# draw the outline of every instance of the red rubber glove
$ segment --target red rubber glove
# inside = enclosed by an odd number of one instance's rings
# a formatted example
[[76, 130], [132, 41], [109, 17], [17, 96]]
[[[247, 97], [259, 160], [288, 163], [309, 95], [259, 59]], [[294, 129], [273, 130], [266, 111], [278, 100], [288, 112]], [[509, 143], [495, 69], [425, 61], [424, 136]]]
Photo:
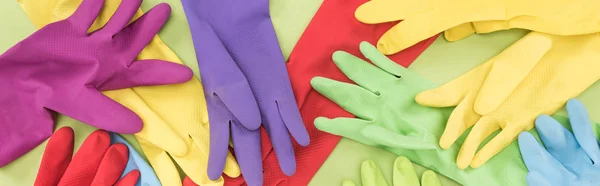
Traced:
[[[396, 23], [370, 25], [361, 23], [355, 19], [354, 14], [356, 8], [368, 0], [325, 0], [297, 43], [290, 56], [287, 66], [294, 93], [304, 121], [310, 136], [311, 144], [305, 148], [297, 144], [294, 145], [296, 156], [297, 166], [296, 173], [289, 177], [283, 174], [279, 168], [278, 162], [274, 152], [272, 151], [266, 135], [261, 134], [263, 151], [264, 185], [270, 186], [295, 185], [307, 185], [320, 167], [328, 157], [337, 144], [341, 137], [322, 132], [315, 128], [313, 121], [316, 117], [321, 116], [332, 118], [337, 117], [354, 117], [352, 115], [313, 90], [310, 84], [310, 79], [316, 76], [321, 76], [340, 81], [351, 82], [334, 64], [331, 57], [334, 51], [342, 50], [357, 56], [362, 56], [358, 48], [360, 41], [367, 41], [375, 44], [379, 38]], [[388, 57], [401, 65], [406, 67], [411, 63], [438, 37], [434, 36], [396, 54]], [[225, 178], [225, 186], [232, 186], [245, 185], [243, 177], [235, 178]]]
[[139, 171], [135, 170], [129, 173], [121, 179], [119, 179], [128, 161], [128, 150], [126, 146], [122, 144], [110, 145], [110, 136], [106, 131], [100, 130], [95, 131], [89, 135], [73, 158], [71, 159], [74, 147], [74, 131], [69, 127], [63, 127], [54, 133], [50, 139], [44, 152], [39, 170], [34, 185], [39, 186], [75, 185], [82, 186], [92, 185], [105, 186], [131, 186], [135, 185], [140, 175]]
[[186, 176], [183, 182], [182, 186], [199, 186], [193, 182], [188, 176]]

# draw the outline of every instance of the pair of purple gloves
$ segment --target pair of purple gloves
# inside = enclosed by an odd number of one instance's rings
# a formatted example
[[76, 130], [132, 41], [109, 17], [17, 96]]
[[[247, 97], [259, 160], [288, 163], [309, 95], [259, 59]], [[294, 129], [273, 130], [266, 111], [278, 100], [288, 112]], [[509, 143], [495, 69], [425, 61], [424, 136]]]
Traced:
[[290, 135], [301, 145], [306, 146], [310, 141], [295, 100], [282, 53], [269, 14], [269, 0], [181, 0], [189, 23], [198, 61], [207, 104], [210, 124], [210, 148], [208, 174], [211, 179], [218, 179], [223, 170], [230, 140], [231, 138], [234, 151], [243, 175], [249, 185], [262, 185], [262, 163], [260, 135], [259, 127], [262, 125], [267, 132], [276, 154], [282, 171], [287, 175], [292, 175], [296, 168], [293, 144]]
[[101, 129], [121, 133], [131, 134], [140, 131], [143, 125], [142, 121], [133, 111], [103, 95], [101, 91], [120, 89], [138, 86], [171, 84], [185, 82], [193, 77], [192, 71], [187, 67], [175, 63], [158, 60], [147, 60], [135, 61], [136, 57], [157, 33], [169, 17], [170, 7], [166, 4], [160, 4], [132, 23], [128, 25], [143, 0], [124, 0], [109, 22], [102, 28], [91, 33], [86, 32], [102, 9], [105, 0], [83, 0], [77, 10], [67, 19], [47, 25], [14, 46], [0, 56], [0, 132], [0, 168], [26, 153], [50, 137], [53, 131], [55, 111]]

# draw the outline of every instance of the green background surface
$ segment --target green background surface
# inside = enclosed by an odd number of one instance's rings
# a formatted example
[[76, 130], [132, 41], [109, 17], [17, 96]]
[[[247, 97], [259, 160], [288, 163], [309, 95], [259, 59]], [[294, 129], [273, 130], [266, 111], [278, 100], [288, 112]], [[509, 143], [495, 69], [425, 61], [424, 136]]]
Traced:
[[[451, 80], [495, 55], [528, 32], [521, 30], [512, 30], [483, 35], [474, 35], [460, 41], [451, 43], [446, 41], [441, 37], [417, 59], [409, 69], [413, 70], [436, 83], [441, 84]], [[396, 156], [384, 150], [364, 145], [348, 139], [342, 139], [334, 151], [313, 179], [309, 185], [339, 185], [345, 179], [351, 179], [356, 183], [360, 183], [360, 163], [365, 160], [370, 159], [374, 160], [382, 170], [387, 180], [391, 184], [391, 170], [393, 162]], [[270, 0], [271, 13], [275, 28], [283, 52], [287, 59], [296, 42], [323, 0]], [[184, 63], [193, 69], [198, 76], [198, 71], [192, 41], [186, 19], [181, 4], [178, 0], [145, 0], [142, 6], [142, 10], [147, 10], [159, 2], [168, 2], [172, 7], [172, 13], [169, 21], [159, 34], [166, 44], [177, 53]], [[0, 1], [0, 52], [3, 52], [35, 31], [34, 27], [16, 1]], [[32, 185], [45, 147], [44, 143], [16, 161], [0, 169], [0, 185]], [[596, 83], [578, 98], [586, 105], [590, 113], [590, 117], [596, 122], [600, 121], [600, 99], [594, 99], [593, 95], [600, 95], [600, 85]], [[76, 148], [80, 145], [85, 138], [94, 128], [66, 117], [60, 116], [57, 122], [57, 129], [62, 126], [72, 126], [76, 132]], [[440, 177], [446, 185], [459, 185], [445, 178]], [[131, 136], [125, 135], [126, 140], [136, 143]], [[424, 169], [417, 168], [420, 175]], [[567, 116], [563, 110], [558, 113]]]

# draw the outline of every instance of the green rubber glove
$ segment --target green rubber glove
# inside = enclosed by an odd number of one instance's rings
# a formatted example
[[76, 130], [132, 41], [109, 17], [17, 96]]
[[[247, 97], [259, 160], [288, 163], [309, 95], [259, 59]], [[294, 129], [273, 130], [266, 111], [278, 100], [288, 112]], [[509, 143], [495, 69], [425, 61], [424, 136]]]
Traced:
[[432, 143], [436, 143], [443, 131], [451, 110], [447, 108], [434, 108], [421, 106], [415, 102], [414, 97], [418, 92], [437, 86], [429, 81], [389, 60], [374, 47], [364, 41], [360, 46], [361, 53], [377, 66], [371, 64], [347, 53], [339, 51], [333, 54], [333, 60], [345, 75], [359, 85], [348, 84], [320, 77], [313, 78], [311, 82], [313, 88], [354, 115], [359, 118], [337, 118], [333, 119], [319, 118], [315, 120], [316, 127], [323, 131], [355, 140], [368, 145], [381, 147], [399, 156], [405, 156], [416, 163], [448, 177], [461, 184], [468, 185], [502, 186], [507, 185], [515, 186], [526, 185], [525, 179], [527, 171], [521, 158], [517, 144], [513, 143], [504, 151], [479, 168], [461, 170], [455, 165], [456, 156], [464, 140], [463, 136], [455, 144], [444, 150], [435, 144], [431, 150]]
[[[420, 183], [411, 161], [408, 158], [401, 156], [395, 159], [393, 167], [393, 186], [442, 186], [435, 172], [428, 170], [423, 173]], [[374, 161], [370, 160], [365, 160], [361, 165], [361, 180], [363, 186], [386, 186], [388, 185], [380, 170], [377, 166]], [[350, 180], [345, 180], [342, 185], [345, 186], [355, 186], [354, 182]]]

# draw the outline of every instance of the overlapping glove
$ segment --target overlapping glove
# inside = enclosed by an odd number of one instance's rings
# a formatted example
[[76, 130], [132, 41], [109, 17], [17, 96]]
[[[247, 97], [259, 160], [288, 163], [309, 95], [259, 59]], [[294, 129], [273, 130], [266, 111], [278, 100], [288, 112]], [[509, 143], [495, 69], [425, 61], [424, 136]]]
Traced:
[[[532, 32], [496, 56], [484, 63], [454, 80], [434, 89], [425, 91], [416, 96], [416, 101], [422, 105], [436, 107], [445, 107], [456, 106], [440, 139], [441, 148], [447, 148], [451, 145], [471, 127], [473, 127], [462, 146], [457, 158], [457, 163], [460, 168], [465, 168], [469, 165], [474, 168], [479, 167], [514, 141], [520, 132], [529, 130], [533, 128], [535, 118], [541, 114], [552, 114], [559, 110], [569, 98], [576, 97], [600, 78], [600, 74], [596, 73], [600, 66], [596, 61], [600, 60], [600, 56], [597, 52], [600, 48], [600, 34], [592, 34], [572, 36], [558, 36], [540, 33]], [[498, 130], [502, 131], [486, 144], [476, 153], [478, 148], [486, 138]]]
[[[435, 172], [428, 170], [424, 172], [420, 182], [411, 162], [408, 158], [400, 156], [395, 159], [393, 166], [393, 186], [442, 186]], [[361, 181], [363, 186], [386, 186], [388, 185], [380, 170], [377, 166], [374, 161], [370, 160], [365, 160], [361, 165]], [[342, 185], [345, 186], [355, 186], [354, 182], [350, 180], [345, 180]]]
[[579, 101], [571, 98], [566, 105], [573, 133], [564, 127], [554, 119], [547, 115], [541, 115], [536, 119], [535, 126], [543, 145], [540, 145], [532, 134], [528, 132], [522, 132], [519, 136], [518, 141], [522, 156], [529, 171], [527, 178], [528, 185], [535, 186], [539, 185], [552, 186], [574, 185], [583, 186], [597, 185], [600, 180], [600, 165], [596, 162], [600, 162], [600, 147], [596, 136], [594, 135], [589, 117], [585, 106]]
[[[329, 156], [340, 140], [339, 136], [320, 131], [314, 126], [313, 120], [319, 116], [334, 117], [353, 117], [349, 113], [315, 91], [310, 85], [310, 79], [317, 75], [341, 81], [350, 81], [332, 62], [331, 53], [341, 49], [353, 54], [360, 55], [360, 51], [355, 47], [363, 40], [374, 42], [395, 23], [371, 25], [359, 23], [353, 16], [354, 12], [359, 5], [367, 0], [327, 0], [322, 2], [317, 12], [310, 22], [295, 46], [289, 58], [287, 65], [292, 86], [306, 128], [310, 136], [310, 145], [305, 147], [294, 143], [294, 148], [297, 165], [297, 169], [294, 175], [290, 176], [285, 175], [279, 168], [276, 156], [269, 144], [267, 136], [260, 135], [263, 148], [264, 185], [270, 186], [303, 185], [308, 185], [312, 178]], [[394, 55], [389, 56], [394, 62], [404, 66], [410, 65], [436, 38], [433, 37]], [[304, 15], [308, 10], [299, 8], [296, 2], [283, 0], [279, 2], [271, 2], [293, 9]], [[232, 186], [246, 185], [242, 177], [235, 179], [226, 179], [225, 185]], [[276, 18], [271, 14], [273, 20], [285, 21], [281, 17]], [[304, 1], [301, 3], [321, 3], [320, 2]], [[277, 34], [284, 40], [287, 37]], [[273, 14], [273, 6], [270, 10]], [[287, 14], [291, 12], [280, 12]]]
[[[78, 185], [102, 185], [131, 186], [136, 185], [140, 176], [140, 171], [126, 168], [132, 160], [128, 158], [128, 154], [138, 154], [134, 151], [128, 152], [128, 147], [120, 143], [111, 145], [111, 138], [107, 132], [102, 130], [98, 130], [90, 134], [73, 157], [74, 141], [74, 131], [69, 127], [63, 127], [56, 131], [49, 141], [46, 147], [34, 185], [39, 186]], [[149, 178], [153, 173], [142, 171], [142, 177]]]
[[316, 90], [359, 118], [337, 118], [333, 119], [319, 118], [315, 120], [316, 127], [324, 131], [349, 138], [368, 145], [380, 147], [398, 155], [407, 157], [416, 163], [448, 177], [463, 185], [525, 185], [526, 168], [520, 158], [517, 145], [513, 144], [489, 162], [477, 169], [460, 170], [455, 164], [456, 155], [462, 142], [462, 138], [455, 144], [444, 150], [436, 146], [436, 141], [443, 131], [450, 109], [441, 109], [421, 106], [415, 102], [414, 98], [419, 92], [436, 86], [431, 83], [388, 59], [373, 46], [365, 42], [360, 45], [361, 53], [377, 66], [344, 52], [336, 52], [333, 57], [335, 64], [352, 80], [359, 85], [350, 84], [319, 77], [314, 78], [311, 83]]
[[[206, 174], [209, 145], [209, 133], [207, 113], [201, 84], [198, 79], [194, 78], [185, 83], [166, 86], [140, 87], [102, 92], [106, 95], [136, 112], [144, 122], [144, 128], [140, 132], [136, 133], [136, 137], [148, 159], [155, 169], [163, 185], [181, 185], [181, 179], [176, 166], [172, 159], [182, 168], [183, 172], [192, 178], [195, 182], [205, 184], [212, 183]], [[41, 27], [55, 20], [68, 17], [81, 2], [81, 0], [60, 0], [44, 1], [20, 0], [21, 5], [36, 26]], [[125, 1], [126, 4], [120, 6], [121, 1], [117, 0], [105, 1], [105, 5], [95, 23], [90, 27], [91, 31], [101, 28], [107, 23], [112, 15], [118, 13], [139, 18], [144, 14], [139, 8], [141, 0]], [[178, 56], [156, 35], [152, 35], [152, 39], [137, 57], [139, 59], [161, 59], [183, 64]], [[239, 168], [231, 156], [226, 172], [233, 176], [239, 175]]]
[[[418, 1], [406, 0], [380, 0], [367, 2], [356, 10], [356, 18], [364, 23], [375, 24], [400, 20], [405, 20], [389, 30], [382, 36], [377, 45], [378, 49], [385, 54], [393, 54], [441, 32], [448, 30], [453, 37], [445, 36], [451, 41], [466, 37], [475, 31], [472, 25], [481, 33], [485, 33], [501, 29], [520, 28], [558, 35], [575, 35], [595, 33], [600, 31], [600, 27], [597, 23], [600, 19], [600, 14], [597, 10], [600, 6], [600, 2], [593, 0], [577, 0], [573, 1], [553, 0], [549, 1], [541, 0], [522, 1], [516, 0], [490, 0], [486, 1], [472, 0], [449, 1], [437, 0]], [[480, 23], [479, 21], [491, 21], [501, 23], [497, 24]]]
[[230, 139], [243, 175], [250, 185], [262, 185], [262, 162], [260, 136], [258, 128], [262, 125], [266, 130], [272, 143], [281, 168], [286, 175], [292, 175], [296, 168], [293, 145], [289, 133], [301, 145], [305, 146], [309, 144], [309, 138], [296, 104], [282, 54], [269, 15], [268, 0], [241, 1], [237, 0], [214, 1], [208, 0], [183, 0], [184, 9], [189, 22], [195, 47], [209, 112], [211, 139], [208, 174], [210, 178], [215, 179], [221, 175], [227, 155]]
[[127, 163], [122, 175], [120, 176], [123, 178], [129, 173], [133, 171], [139, 171], [139, 180], [136, 182], [134, 182], [135, 186], [160, 186], [161, 184], [153, 169], [140, 154], [138, 154], [135, 150], [127, 141], [122, 138], [117, 134], [110, 132], [110, 140], [111, 144], [123, 144], [127, 147], [129, 154]]
[[135, 57], [160, 29], [168, 17], [170, 8], [165, 4], [159, 5], [139, 19], [128, 25], [132, 16], [127, 13], [131, 7], [136, 5], [134, 1], [128, 1], [120, 10], [103, 28], [88, 34], [87, 31], [102, 8], [103, 0], [85, 0], [77, 10], [70, 17], [47, 25], [19, 43], [0, 56], [1, 67], [0, 72], [0, 89], [5, 90], [0, 96], [0, 104], [5, 108], [0, 113], [0, 123], [3, 127], [3, 133], [0, 137], [0, 166], [5, 165], [40, 144], [51, 135], [54, 127], [53, 119], [54, 111], [99, 128], [120, 133], [136, 133], [142, 128], [142, 120], [131, 110], [101, 94], [100, 91], [120, 89], [138, 86], [182, 83], [192, 78], [192, 70], [182, 65], [155, 59], [142, 60], [135, 62]]

